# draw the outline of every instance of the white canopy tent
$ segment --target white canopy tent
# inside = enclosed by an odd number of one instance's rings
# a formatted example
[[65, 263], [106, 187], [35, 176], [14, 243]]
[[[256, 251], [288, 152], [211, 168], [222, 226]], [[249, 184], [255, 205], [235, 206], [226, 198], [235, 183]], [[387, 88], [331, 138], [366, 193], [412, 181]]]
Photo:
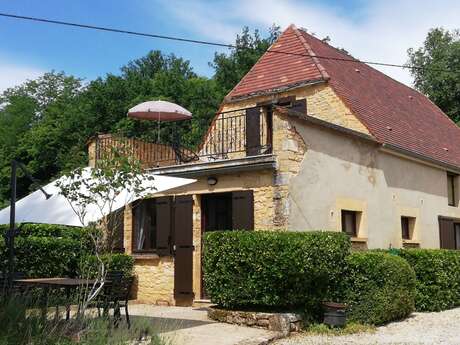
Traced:
[[[52, 196], [47, 199], [42, 192], [38, 190], [21, 199], [16, 202], [16, 223], [39, 223], [54, 224], [74, 226], [85, 226], [92, 222], [97, 221], [109, 213], [109, 210], [113, 212], [136, 200], [161, 192], [196, 182], [197, 180], [158, 175], [146, 174], [142, 182], [142, 188], [143, 192], [139, 195], [124, 189], [113, 199], [113, 203], [110, 208], [102, 199], [96, 204], [88, 206], [84, 211], [84, 217], [82, 221], [79, 216], [75, 211], [79, 206], [73, 205], [61, 194], [61, 190], [57, 185], [57, 181], [65, 181], [66, 177], [50, 183], [42, 188]], [[9, 224], [10, 218], [10, 207], [0, 210], [0, 224]], [[82, 176], [87, 178], [91, 176], [91, 168], [84, 168]]]

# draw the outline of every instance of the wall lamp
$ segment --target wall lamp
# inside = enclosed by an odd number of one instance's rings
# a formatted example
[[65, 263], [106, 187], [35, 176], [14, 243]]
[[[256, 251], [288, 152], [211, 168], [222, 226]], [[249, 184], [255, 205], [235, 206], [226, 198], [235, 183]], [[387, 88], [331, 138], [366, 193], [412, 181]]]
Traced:
[[215, 177], [211, 176], [209, 177], [208, 177], [207, 181], [208, 185], [213, 186], [217, 184], [218, 183], [218, 179]]

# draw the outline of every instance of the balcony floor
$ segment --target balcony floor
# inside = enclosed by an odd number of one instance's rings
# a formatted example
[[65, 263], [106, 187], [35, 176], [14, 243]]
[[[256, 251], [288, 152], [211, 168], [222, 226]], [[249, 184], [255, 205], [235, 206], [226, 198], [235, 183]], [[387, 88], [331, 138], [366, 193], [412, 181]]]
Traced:
[[154, 168], [147, 169], [147, 171], [160, 175], [168, 175], [182, 177], [195, 177], [213, 174], [220, 174], [245, 171], [258, 170], [265, 170], [267, 169], [272, 170], [276, 169], [277, 163], [275, 155], [269, 154], [267, 155], [261, 155], [232, 159], [224, 159], [207, 162], [201, 162]]

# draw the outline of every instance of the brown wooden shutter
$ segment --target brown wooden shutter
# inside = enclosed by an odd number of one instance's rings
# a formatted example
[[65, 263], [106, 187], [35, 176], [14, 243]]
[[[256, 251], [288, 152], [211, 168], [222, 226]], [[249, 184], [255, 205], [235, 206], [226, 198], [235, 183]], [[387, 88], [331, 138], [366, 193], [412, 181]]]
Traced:
[[193, 297], [193, 219], [193, 200], [192, 196], [177, 196], [175, 200], [174, 209], [174, 234], [175, 248], [174, 281], [174, 292], [175, 298], [188, 298]]
[[439, 218], [440, 241], [440, 248], [445, 249], [455, 249], [455, 242], [454, 221], [451, 219], [443, 218]]
[[159, 256], [168, 256], [172, 255], [171, 244], [171, 224], [172, 212], [171, 214], [172, 206], [172, 197], [160, 197], [155, 199], [156, 225], [156, 251]]
[[252, 156], [260, 154], [261, 139], [260, 136], [260, 107], [256, 107], [254, 108], [250, 108], [246, 110], [246, 156]]
[[254, 208], [253, 191], [251, 190], [249, 191], [237, 191], [232, 193], [232, 226], [234, 230], [254, 230]]
[[112, 242], [114, 252], [123, 253], [124, 251], [124, 213], [125, 209], [124, 207], [114, 212], [108, 216], [108, 226], [110, 230], [113, 237]]

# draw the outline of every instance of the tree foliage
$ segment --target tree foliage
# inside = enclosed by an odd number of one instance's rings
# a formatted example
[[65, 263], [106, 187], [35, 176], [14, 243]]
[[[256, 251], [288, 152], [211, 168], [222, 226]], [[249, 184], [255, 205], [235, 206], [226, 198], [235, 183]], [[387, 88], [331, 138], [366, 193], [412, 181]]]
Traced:
[[[157, 140], [157, 123], [128, 119], [126, 115], [129, 108], [143, 101], [160, 99], [178, 103], [193, 112], [193, 120], [180, 123], [161, 125], [161, 140], [168, 140], [166, 133], [170, 133], [170, 126], [175, 126], [175, 131], [185, 145], [198, 146], [224, 96], [252, 66], [278, 35], [280, 29], [273, 27], [266, 38], [262, 38], [256, 30], [252, 35], [247, 27], [236, 38], [237, 48], [225, 53], [216, 54], [212, 63], [216, 74], [211, 78], [199, 76], [194, 72], [190, 62], [172, 54], [166, 55], [159, 51], [152, 51], [143, 57], [134, 60], [121, 67], [119, 74], [110, 74], [87, 83], [66, 73], [49, 72], [37, 79], [7, 90], [0, 95], [0, 206], [7, 203], [9, 191], [10, 162], [13, 158], [24, 162], [33, 176], [43, 183], [61, 174], [80, 166], [85, 166], [87, 161], [86, 144], [89, 138], [98, 133], [110, 133], [119, 132], [124, 135], [147, 140]], [[23, 196], [34, 188], [26, 178], [18, 176], [18, 195]]]
[[415, 49], [408, 49], [409, 61], [408, 65], [413, 68], [411, 72], [414, 78], [414, 84], [416, 88], [426, 95], [446, 113], [456, 123], [460, 123], [460, 30], [448, 31], [441, 28], [435, 28], [430, 31], [427, 36], [422, 47]]
[[237, 36], [235, 44], [236, 47], [231, 50], [230, 54], [220, 53], [216, 53], [213, 61], [210, 65], [214, 67], [216, 71], [214, 78], [223, 89], [224, 93], [228, 93], [232, 89], [257, 61], [261, 56], [280, 35], [280, 26], [273, 25], [269, 30], [269, 36], [263, 39], [256, 29], [252, 35], [248, 27], [244, 27], [241, 34]]

